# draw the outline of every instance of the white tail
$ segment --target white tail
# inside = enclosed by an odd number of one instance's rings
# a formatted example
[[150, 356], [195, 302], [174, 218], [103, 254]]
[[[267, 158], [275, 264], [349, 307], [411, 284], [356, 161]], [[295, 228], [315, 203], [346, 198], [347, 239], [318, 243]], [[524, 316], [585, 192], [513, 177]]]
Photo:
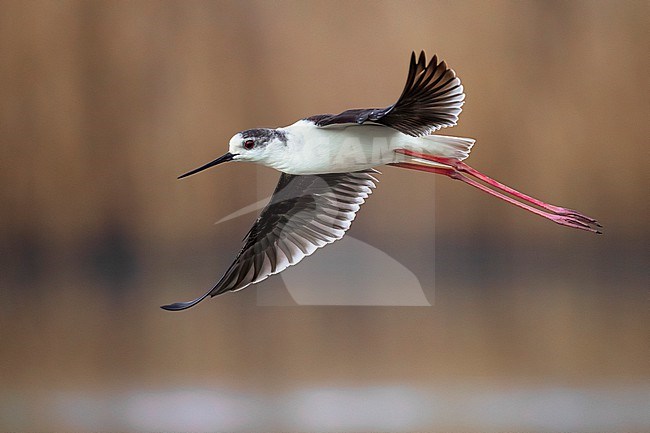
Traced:
[[428, 135], [430, 136], [415, 137], [407, 143], [403, 143], [403, 148], [428, 155], [452, 159], [459, 161], [466, 159], [469, 155], [475, 140], [470, 138], [458, 137], [439, 135]]

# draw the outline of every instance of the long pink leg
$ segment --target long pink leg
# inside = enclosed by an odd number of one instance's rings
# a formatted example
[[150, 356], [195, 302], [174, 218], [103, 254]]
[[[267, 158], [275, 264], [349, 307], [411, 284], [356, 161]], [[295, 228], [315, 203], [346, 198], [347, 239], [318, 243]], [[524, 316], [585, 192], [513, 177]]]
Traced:
[[434, 167], [415, 163], [403, 162], [389, 164], [393, 166], [444, 175], [456, 180], [459, 180], [487, 193], [514, 205], [555, 222], [559, 224], [600, 234], [601, 232], [572, 215], [559, 215], [543, 211], [524, 203], [518, 201], [499, 192], [495, 191], [476, 181], [465, 176], [454, 168], [450, 168]]
[[591, 224], [602, 227], [596, 220], [574, 210], [557, 206], [547, 203], [516, 190], [493, 179], [464, 163], [464, 162], [452, 159], [438, 157], [408, 150], [404, 149], [399, 149], [395, 152], [406, 155], [451, 166], [458, 171], [463, 172], [475, 177], [500, 190], [510, 194], [522, 200], [548, 210], [559, 215], [573, 216], [587, 224]]

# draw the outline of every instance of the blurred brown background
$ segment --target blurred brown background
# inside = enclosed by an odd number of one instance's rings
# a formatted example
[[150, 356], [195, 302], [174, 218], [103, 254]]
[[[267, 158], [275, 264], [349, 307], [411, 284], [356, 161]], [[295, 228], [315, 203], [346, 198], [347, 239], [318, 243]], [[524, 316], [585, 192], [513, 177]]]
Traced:
[[[647, 431], [650, 427], [648, 224], [649, 6], [647, 2], [179, 2], [4, 1], [0, 3], [0, 357], [0, 430], [425, 431], [442, 428], [451, 431]], [[253, 165], [230, 164], [181, 182], [174, 177], [223, 153], [234, 132], [251, 127], [288, 125], [303, 116], [393, 103], [402, 89], [412, 49], [440, 55], [460, 75], [468, 95], [459, 126], [443, 133], [478, 138], [469, 163], [501, 181], [553, 203], [573, 207], [599, 219], [605, 227], [603, 237], [560, 227], [450, 180], [386, 167], [379, 187], [360, 213], [349, 234], [382, 250], [424, 276], [435, 266], [435, 278], [421, 281], [433, 307], [257, 307], [255, 288], [213, 299], [185, 313], [167, 313], [157, 306], [198, 296], [222, 275], [255, 217], [253, 213], [214, 227], [216, 220], [271, 193], [278, 174]], [[282, 290], [282, 281], [274, 276], [262, 285]]]

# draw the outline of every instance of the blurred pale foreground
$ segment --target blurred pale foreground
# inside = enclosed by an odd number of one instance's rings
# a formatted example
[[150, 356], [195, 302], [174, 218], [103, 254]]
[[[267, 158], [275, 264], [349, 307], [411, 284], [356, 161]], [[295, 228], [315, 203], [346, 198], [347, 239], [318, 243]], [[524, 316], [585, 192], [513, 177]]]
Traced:
[[20, 395], [0, 394], [4, 427], [8, 429], [21, 428], [29, 417], [31, 426], [41, 429], [51, 429], [54, 423], [66, 429], [83, 430], [178, 431], [309, 431], [313, 432], [356, 431], [394, 432], [444, 428], [448, 431], [566, 431], [578, 432], [599, 431], [648, 431], [650, 427], [650, 413], [648, 406], [650, 391], [647, 386], [575, 387], [553, 387], [542, 385], [511, 387], [494, 386], [488, 383], [465, 383], [446, 386], [434, 390], [400, 385], [380, 385], [368, 387], [346, 387], [308, 388], [281, 394], [263, 394], [223, 389], [195, 388], [167, 388], [121, 391], [110, 393], [79, 393], [59, 391], [41, 394], [29, 400]]

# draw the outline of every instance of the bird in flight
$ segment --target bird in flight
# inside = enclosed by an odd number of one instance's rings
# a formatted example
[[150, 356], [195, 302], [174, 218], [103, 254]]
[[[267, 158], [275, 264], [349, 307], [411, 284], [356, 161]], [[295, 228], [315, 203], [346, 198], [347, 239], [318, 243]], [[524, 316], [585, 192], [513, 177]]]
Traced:
[[207, 297], [240, 290], [296, 264], [319, 248], [342, 238], [377, 181], [377, 166], [386, 165], [444, 175], [463, 182], [514, 205], [562, 225], [600, 234], [600, 224], [594, 219], [573, 210], [549, 204], [515, 190], [472, 168], [463, 162], [469, 155], [475, 139], [433, 134], [439, 129], [456, 125], [465, 97], [463, 86], [453, 70], [435, 56], [427, 63], [424, 51], [418, 56], [412, 52], [405, 88], [396, 103], [385, 108], [353, 109], [337, 114], [323, 114], [304, 118], [288, 126], [274, 129], [264, 128], [249, 129], [235, 134], [229, 142], [229, 151], [219, 158], [179, 177], [183, 178], [219, 164], [231, 161], [246, 161], [265, 165], [281, 172], [279, 181], [270, 200], [244, 238], [242, 247], [234, 261], [214, 287], [197, 299], [163, 306], [165, 310], [177, 311], [192, 307]]

